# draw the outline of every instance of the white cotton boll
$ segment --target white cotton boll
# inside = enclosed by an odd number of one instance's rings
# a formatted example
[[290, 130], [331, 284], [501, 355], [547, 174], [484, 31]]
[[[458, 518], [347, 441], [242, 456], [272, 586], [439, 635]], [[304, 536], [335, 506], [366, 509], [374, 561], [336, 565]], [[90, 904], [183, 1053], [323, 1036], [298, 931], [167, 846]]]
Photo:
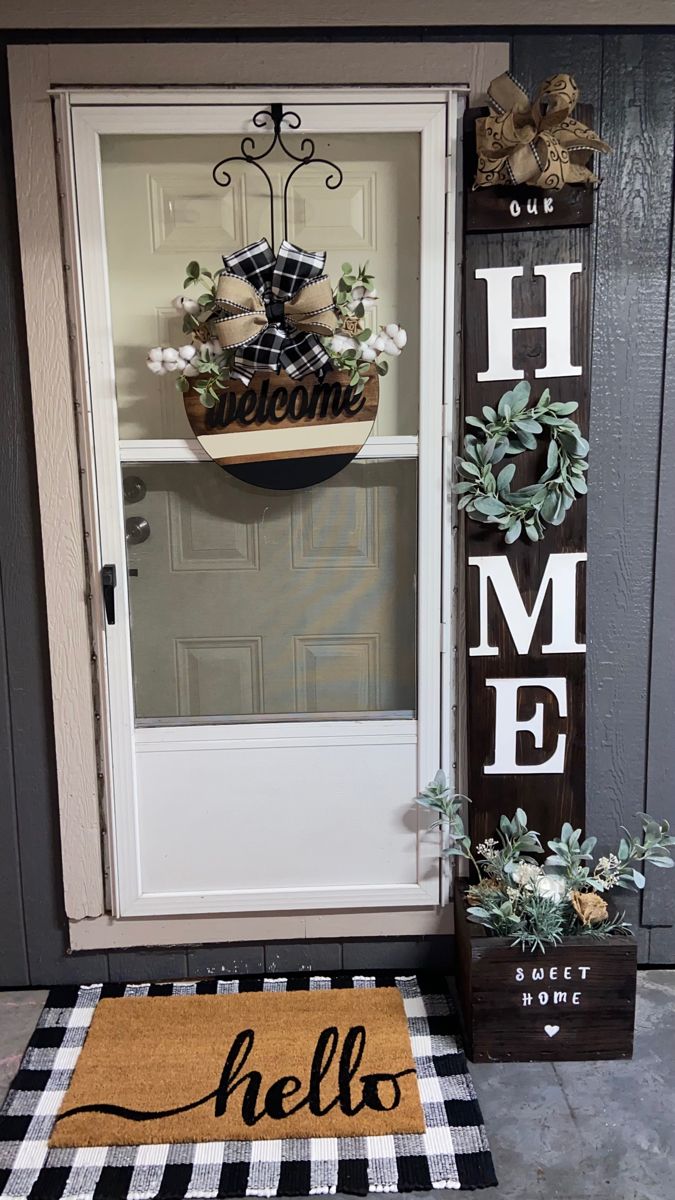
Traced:
[[390, 323], [385, 326], [385, 332], [387, 336], [393, 339], [399, 328], [398, 324], [394, 323]]
[[364, 298], [366, 294], [366, 290], [365, 286], [361, 285], [357, 285], [352, 288], [351, 296], [352, 300], [356, 302], [360, 302]]
[[161, 361], [153, 360], [148, 359], [147, 364], [148, 369], [152, 372], [158, 375], [162, 375], [165, 374], [165, 367]]
[[148, 360], [155, 362], [161, 362], [163, 357], [163, 349], [161, 346], [150, 349], [148, 353]]
[[183, 358], [186, 362], [190, 362], [197, 352], [195, 346], [191, 344], [179, 347], [178, 352], [181, 358]]
[[176, 360], [164, 361], [163, 366], [165, 371], [172, 372], [178, 369], [179, 364], [177, 358]]
[[175, 348], [171, 347], [165, 347], [163, 351], [162, 357], [165, 364], [171, 362], [177, 361], [178, 357], [178, 352]]
[[188, 363], [185, 367], [183, 373], [184, 377], [191, 377], [198, 376], [199, 372], [196, 366], [192, 365], [192, 363]]
[[360, 358], [361, 357], [362, 361], [369, 362], [375, 361], [377, 357], [377, 351], [371, 346], [367, 344], [362, 345]]
[[407, 332], [401, 327], [399, 327], [394, 335], [392, 335], [392, 339], [399, 349], [403, 349], [407, 343]]
[[182, 372], [188, 366], [187, 361], [183, 357], [179, 355], [176, 361], [176, 367]]
[[361, 302], [365, 313], [374, 309], [376, 305], [377, 297], [375, 296], [366, 295]]
[[385, 338], [381, 335], [376, 335], [372, 343], [373, 348], [378, 352], [384, 351], [385, 347]]
[[196, 315], [200, 310], [200, 306], [198, 302], [184, 294], [178, 294], [172, 301], [172, 306], [176, 311], [191, 315]]
[[384, 353], [391, 356], [399, 356], [401, 352], [391, 337], [387, 336], [383, 340], [384, 343], [383, 348]]
[[336, 334], [331, 338], [330, 347], [331, 351], [335, 354], [341, 354], [358, 348], [359, 344], [356, 339], [340, 334]]

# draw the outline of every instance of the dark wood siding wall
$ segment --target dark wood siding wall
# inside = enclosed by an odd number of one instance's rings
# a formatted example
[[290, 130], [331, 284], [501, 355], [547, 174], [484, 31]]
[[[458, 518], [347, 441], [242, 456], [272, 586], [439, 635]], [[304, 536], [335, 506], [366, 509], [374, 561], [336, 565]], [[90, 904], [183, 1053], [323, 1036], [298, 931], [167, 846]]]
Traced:
[[[603, 164], [594, 239], [595, 269], [593, 315], [591, 462], [589, 504], [587, 759], [588, 823], [606, 844], [643, 809], [675, 819], [675, 289], [672, 283], [675, 96], [675, 33], [529, 33], [512, 38], [512, 70], [530, 89], [552, 71], [572, 71], [586, 101], [595, 105], [597, 126], [616, 151]], [[382, 966], [421, 966], [447, 955], [447, 945], [415, 940], [253, 946], [68, 955], [60, 887], [58, 827], [40, 541], [14, 193], [4, 53], [0, 85], [0, 365], [2, 425], [0, 435], [0, 986], [197, 974], [211, 971]], [[641, 960], [656, 963], [675, 962], [675, 882], [669, 872], [654, 872], [652, 895], [630, 905], [631, 916], [641, 920]], [[335, 40], [391, 39], [392, 33], [346, 31]], [[433, 40], [453, 40], [452, 32], [433, 32]], [[405, 39], [427, 37], [424, 31], [405, 30]], [[464, 37], [482, 37], [481, 31], [461, 31]]]

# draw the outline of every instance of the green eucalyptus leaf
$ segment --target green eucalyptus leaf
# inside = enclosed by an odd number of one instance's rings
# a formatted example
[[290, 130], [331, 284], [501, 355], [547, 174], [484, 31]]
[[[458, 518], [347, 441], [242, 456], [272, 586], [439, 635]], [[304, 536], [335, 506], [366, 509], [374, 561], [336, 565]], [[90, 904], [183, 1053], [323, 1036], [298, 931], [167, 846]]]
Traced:
[[508, 490], [515, 474], [516, 468], [515, 464], [511, 463], [501, 469], [497, 477], [496, 484], [498, 492]]
[[536, 448], [536, 440], [532, 434], [526, 431], [520, 429], [516, 431], [518, 439], [524, 448], [531, 450]]

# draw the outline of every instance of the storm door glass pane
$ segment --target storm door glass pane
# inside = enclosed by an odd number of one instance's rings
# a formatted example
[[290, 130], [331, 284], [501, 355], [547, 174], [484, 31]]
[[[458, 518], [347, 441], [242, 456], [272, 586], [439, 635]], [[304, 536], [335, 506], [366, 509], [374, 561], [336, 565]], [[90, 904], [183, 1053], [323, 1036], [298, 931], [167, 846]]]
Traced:
[[413, 716], [415, 707], [415, 637], [417, 530], [417, 463], [413, 460], [356, 461], [329, 482], [303, 491], [274, 493], [242, 485], [213, 463], [125, 465], [124, 482], [136, 716], [139, 721], [313, 716]]
[[[120, 437], [127, 440], [192, 437], [172, 376], [154, 377], [145, 366], [146, 351], [151, 345], [183, 345], [182, 323], [170, 303], [182, 288], [186, 264], [195, 259], [212, 271], [222, 266], [222, 256], [264, 236], [270, 238], [269, 195], [264, 179], [252, 168], [233, 167], [233, 184], [226, 190], [213, 183], [212, 168], [221, 158], [238, 153], [242, 135], [123, 135], [101, 136], [102, 174]], [[407, 329], [409, 338], [404, 355], [390, 360], [390, 372], [381, 382], [380, 407], [374, 433], [379, 436], [414, 435], [418, 432], [420, 145], [417, 132], [315, 134], [317, 152], [341, 165], [345, 180], [337, 191], [325, 189], [326, 168], [311, 165], [294, 176], [289, 189], [289, 240], [308, 250], [326, 249], [328, 274], [336, 285], [344, 262], [369, 264], [381, 297], [367, 315], [372, 329], [395, 320]], [[264, 161], [279, 196], [290, 166], [276, 151]], [[287, 144], [297, 154], [301, 139], [289, 134]], [[282, 226], [280, 205], [276, 213], [277, 238]]]

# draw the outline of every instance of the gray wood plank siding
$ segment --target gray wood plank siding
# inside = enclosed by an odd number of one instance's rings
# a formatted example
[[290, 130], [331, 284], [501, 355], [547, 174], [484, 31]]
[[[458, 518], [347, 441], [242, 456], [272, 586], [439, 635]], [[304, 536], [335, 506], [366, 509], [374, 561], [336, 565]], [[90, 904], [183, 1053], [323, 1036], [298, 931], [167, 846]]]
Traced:
[[[571, 71], [596, 113], [596, 126], [616, 150], [602, 165], [603, 179], [595, 228], [590, 492], [588, 506], [589, 573], [587, 703], [587, 820], [605, 844], [641, 809], [675, 817], [673, 716], [675, 708], [675, 298], [672, 281], [673, 131], [675, 124], [675, 34], [594, 33], [522, 33], [513, 37], [512, 71], [530, 89], [554, 71]], [[234, 948], [68, 955], [60, 887], [58, 831], [40, 540], [17, 238], [4, 51], [0, 76], [0, 326], [4, 335], [0, 366], [3, 422], [0, 440], [0, 987], [203, 973], [232, 958]], [[641, 961], [675, 962], [675, 873], [661, 872], [642, 910]], [[398, 939], [370, 950], [363, 940], [327, 947], [332, 961], [352, 965], [357, 945], [359, 961], [414, 967], [420, 956], [415, 940]], [[253, 968], [298, 959], [298, 946], [240, 946], [235, 958]], [[321, 37], [338, 41], [390, 40], [392, 31], [343, 31]], [[453, 31], [406, 30], [405, 37], [453, 40]], [[428, 959], [449, 958], [447, 940], [439, 938]], [[462, 37], [485, 36], [479, 31], [462, 31]]]

